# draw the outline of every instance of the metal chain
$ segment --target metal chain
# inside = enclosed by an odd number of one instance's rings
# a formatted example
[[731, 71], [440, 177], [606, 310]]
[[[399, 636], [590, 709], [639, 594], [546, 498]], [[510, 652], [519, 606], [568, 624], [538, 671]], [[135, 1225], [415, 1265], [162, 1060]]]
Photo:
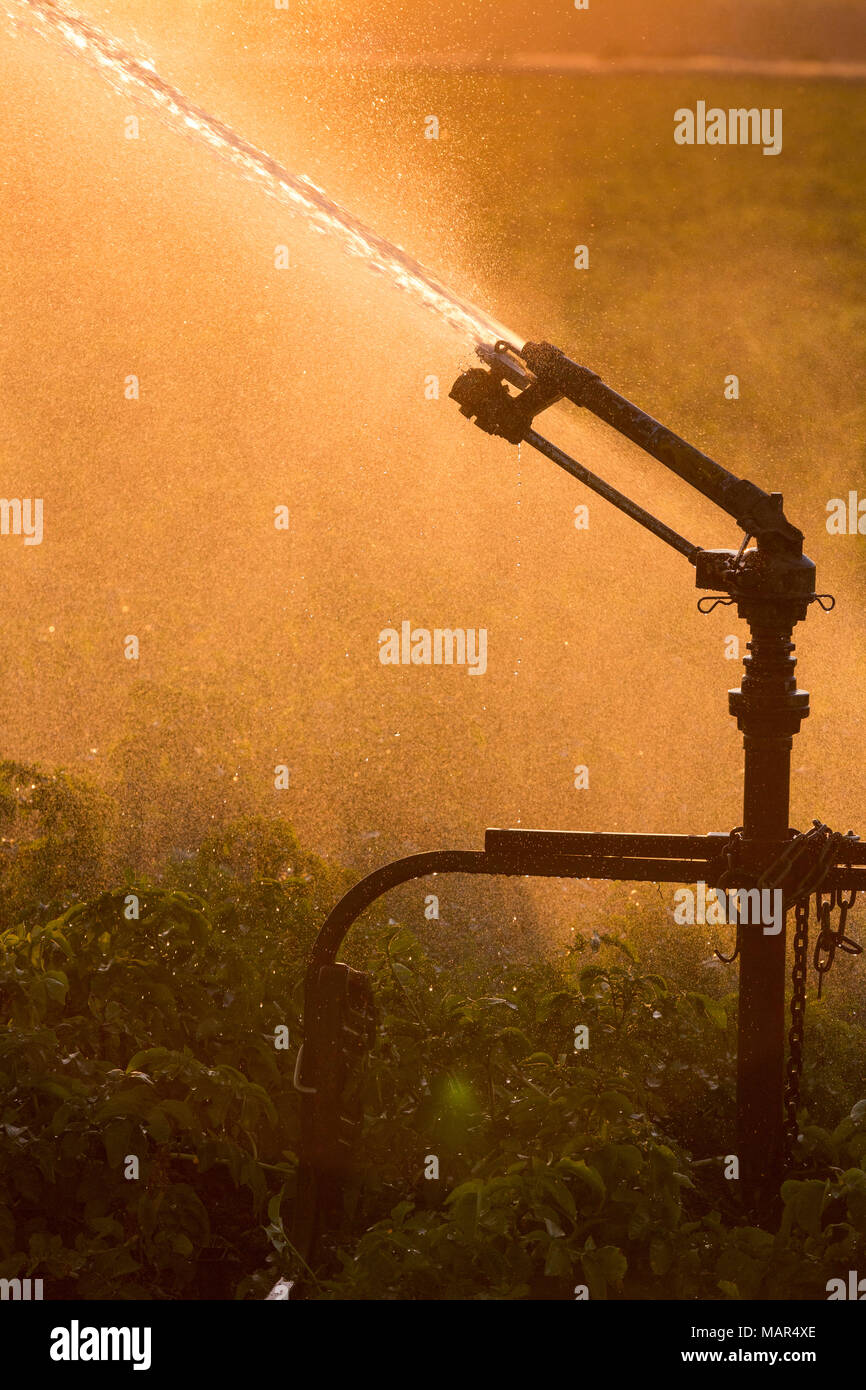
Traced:
[[797, 1118], [803, 1060], [808, 952], [808, 936], [810, 901], [808, 897], [797, 902], [795, 910], [795, 932], [793, 946], [792, 990], [790, 1006], [791, 1021], [784, 1093], [784, 1101], [786, 1117], [785, 1130], [786, 1141], [789, 1157], [793, 1155], [799, 1134]]
[[[808, 957], [809, 897], [797, 901], [792, 971], [791, 1020], [784, 1098], [786, 1115], [785, 1131], [789, 1157], [793, 1157], [798, 1135], [797, 1113], [802, 1072], [806, 998], [806, 980]], [[846, 897], [844, 891], [835, 889], [828, 892], [817, 891], [815, 895], [817, 920], [819, 932], [814, 951], [814, 967], [818, 975], [818, 999], [821, 995], [824, 976], [832, 967], [837, 949], [849, 954], [861, 954], [862, 946], [845, 936], [847, 917], [857, 898], [857, 891], [852, 889]], [[831, 923], [831, 912], [839, 906], [839, 922], [834, 932]]]
[[804, 833], [794, 834], [776, 861], [767, 868], [757, 881], [760, 888], [783, 888], [786, 907], [820, 889], [827, 870], [844, 857], [844, 846], [857, 843], [859, 837], [850, 830], [844, 834], [832, 830], [816, 818], [811, 829]]
[[[820, 926], [820, 932], [814, 951], [814, 967], [818, 975], [818, 996], [820, 1000], [824, 975], [832, 968], [837, 948], [848, 954], [856, 955], [862, 953], [862, 946], [845, 935], [848, 913], [856, 901], [857, 891], [852, 889], [846, 898], [844, 891], [833, 889], [828, 893], [816, 892], [817, 919]], [[838, 906], [839, 918], [836, 930], [832, 928], [831, 914]]]
[[[803, 1061], [808, 960], [808, 937], [811, 894], [815, 895], [819, 932], [814, 951], [814, 967], [818, 974], [818, 995], [820, 999], [823, 977], [832, 966], [837, 950], [859, 955], [863, 948], [845, 935], [847, 916], [857, 897], [856, 889], [846, 895], [842, 889], [822, 891], [821, 886], [828, 871], [840, 860], [848, 863], [845, 848], [859, 839], [850, 829], [844, 836], [815, 819], [811, 830], [802, 834], [794, 832], [778, 857], [757, 879], [757, 887], [783, 890], [785, 913], [793, 906], [795, 912], [790, 1023], [784, 1092], [786, 1148], [790, 1159], [794, 1156], [799, 1133], [797, 1117]], [[737, 854], [744, 836], [742, 826], [731, 832], [724, 851], [727, 867], [716, 879], [717, 888], [738, 887], [743, 875], [736, 867]], [[735, 949], [729, 958], [716, 951], [718, 958], [728, 963], [734, 961], [741, 950], [740, 925], [738, 920]], [[833, 931], [830, 913], [838, 906], [840, 912], [838, 927]]]
[[[819, 820], [814, 820], [811, 830], [801, 833], [791, 832], [791, 837], [779, 855], [754, 882], [760, 890], [782, 889], [784, 896], [785, 913], [798, 901], [819, 889], [829, 869], [844, 855], [844, 845], [857, 843], [858, 838], [852, 830], [844, 834], [833, 831]], [[724, 852], [727, 867], [716, 881], [717, 888], [742, 887], [742, 871], [736, 867], [738, 853], [744, 838], [744, 829], [740, 826], [731, 831]], [[739, 922], [733, 955], [727, 956], [716, 950], [715, 955], [725, 963], [732, 963], [740, 953], [741, 938]]]

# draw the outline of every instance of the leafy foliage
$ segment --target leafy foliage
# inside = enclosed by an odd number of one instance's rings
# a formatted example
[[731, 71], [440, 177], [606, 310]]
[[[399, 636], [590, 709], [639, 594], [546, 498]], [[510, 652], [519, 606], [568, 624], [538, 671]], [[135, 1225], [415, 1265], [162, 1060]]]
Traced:
[[[564, 954], [477, 984], [478, 973], [438, 959], [404, 928], [373, 919], [359, 930], [356, 950], [371, 970], [380, 1014], [377, 1041], [365, 1079], [365, 1128], [356, 1189], [349, 1191], [333, 1269], [311, 1291], [322, 1299], [564, 1299], [585, 1288], [591, 1298], [823, 1298], [827, 1282], [866, 1260], [866, 1103], [857, 1094], [864, 1031], [823, 1004], [811, 1017], [806, 1056], [834, 1057], [830, 1100], [822, 1073], [806, 1072], [802, 1165], [783, 1187], [781, 1222], [771, 1231], [745, 1225], [722, 1165], [732, 1106], [735, 998], [695, 987], [695, 970], [646, 968], [638, 929], [628, 941], [621, 922]], [[260, 1298], [278, 1274], [299, 1272], [290, 1237], [297, 1165], [298, 1105], [291, 1078], [302, 1033], [303, 966], [324, 911], [343, 887], [343, 876], [302, 852], [286, 823], [245, 819], [206, 840], [195, 857], [167, 869], [159, 883], [127, 883], [79, 900], [65, 864], [81, 845], [98, 858], [100, 807], [72, 783], [27, 783], [25, 770], [8, 767], [0, 812], [11, 829], [3, 871], [7, 886], [0, 951], [0, 1277], [42, 1276], [49, 1298]], [[77, 873], [98, 879], [96, 861], [76, 858]], [[291, 1045], [274, 1046], [286, 1027]], [[439, 1177], [424, 1176], [435, 1156]]]

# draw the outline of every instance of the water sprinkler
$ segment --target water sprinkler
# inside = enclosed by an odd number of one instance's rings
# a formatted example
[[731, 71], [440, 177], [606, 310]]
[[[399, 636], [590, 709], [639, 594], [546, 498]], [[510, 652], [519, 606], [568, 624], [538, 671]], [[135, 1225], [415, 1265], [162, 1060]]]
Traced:
[[[718, 605], [734, 605], [751, 630], [741, 686], [729, 692], [729, 709], [743, 735], [745, 754], [742, 823], [729, 832], [681, 835], [487, 829], [484, 850], [437, 850], [400, 859], [367, 875], [336, 904], [318, 935], [306, 977], [305, 1036], [296, 1078], [302, 1093], [302, 1143], [294, 1242], [308, 1267], [316, 1263], [319, 1234], [335, 1219], [361, 1121], [358, 1078], [371, 1032], [372, 1001], [367, 976], [335, 961], [337, 952], [352, 924], [366, 908], [396, 885], [431, 874], [458, 873], [706, 884], [735, 904], [736, 946], [727, 961], [740, 960], [738, 1025], [736, 1153], [743, 1209], [754, 1219], [772, 1221], [777, 1214], [782, 1176], [797, 1162], [799, 1097], [811, 897], [815, 897], [818, 930], [813, 960], [821, 980], [838, 950], [859, 954], [861, 947], [845, 935], [847, 913], [866, 882], [866, 848], [850, 830], [844, 835], [817, 821], [803, 834], [789, 826], [790, 763], [793, 738], [809, 711], [809, 695], [796, 687], [793, 632], [815, 601], [828, 612], [834, 601], [815, 590], [815, 566], [803, 553], [803, 534], [785, 517], [782, 497], [735, 476], [548, 343], [525, 343], [521, 349], [501, 340], [475, 349], [482, 365], [460, 373], [450, 392], [463, 414], [485, 432], [515, 445], [527, 443], [686, 558], [695, 570], [699, 611], [710, 614]], [[533, 427], [537, 416], [562, 398], [588, 411], [640, 447], [734, 519], [744, 534], [738, 550], [705, 549], [685, 538], [545, 438]], [[786, 916], [795, 912], [790, 1028], [785, 1059]], [[783, 910], [772, 929], [751, 909], [764, 892], [779, 894]]]

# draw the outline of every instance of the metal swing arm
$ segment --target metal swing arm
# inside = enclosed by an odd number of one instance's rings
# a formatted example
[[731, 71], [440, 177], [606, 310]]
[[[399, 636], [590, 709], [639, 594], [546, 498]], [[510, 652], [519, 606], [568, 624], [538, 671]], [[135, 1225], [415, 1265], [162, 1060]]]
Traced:
[[[526, 343], [521, 350], [501, 340], [492, 347], [480, 344], [476, 353], [487, 366], [462, 373], [449, 394], [484, 431], [518, 443], [526, 439], [537, 448], [533, 417], [563, 397], [592, 414], [640, 447], [733, 518], [745, 533], [766, 544], [771, 541], [795, 554], [802, 553], [803, 534], [784, 517], [781, 494], [769, 494], [750, 481], [734, 475], [607, 385], [597, 373], [572, 361], [561, 350], [548, 343]], [[508, 385], [518, 388], [516, 395], [508, 391]]]
[[[481, 429], [515, 444], [526, 442], [681, 554], [695, 567], [697, 588], [726, 592], [737, 597], [756, 591], [787, 596], [801, 618], [814, 595], [814, 566], [803, 554], [803, 533], [784, 516], [782, 494], [768, 494], [751, 481], [737, 477], [607, 385], [595, 372], [576, 363], [549, 343], [525, 343], [521, 350], [504, 341], [478, 346], [475, 352], [486, 366], [467, 370], [457, 378], [449, 395]], [[734, 519], [746, 537], [741, 552], [703, 548], [681, 535], [534, 430], [533, 421], [539, 413], [563, 398], [590, 412], [652, 456]], [[749, 537], [756, 539], [757, 549], [742, 555]]]

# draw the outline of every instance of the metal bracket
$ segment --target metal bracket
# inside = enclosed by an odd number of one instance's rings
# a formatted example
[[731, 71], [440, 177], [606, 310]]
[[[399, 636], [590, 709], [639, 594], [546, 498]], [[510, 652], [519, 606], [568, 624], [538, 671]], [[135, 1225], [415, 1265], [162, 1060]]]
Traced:
[[[322, 967], [333, 967], [337, 953], [352, 925], [368, 907], [394, 888], [406, 882], [443, 873], [498, 876], [576, 878], [683, 883], [702, 881], [714, 888], [724, 876], [753, 875], [777, 859], [789, 842], [749, 841], [725, 832], [691, 835], [572, 832], [493, 828], [486, 830], [484, 851], [442, 850], [411, 855], [378, 868], [355, 884], [334, 906], [316, 938], [306, 979], [305, 1018], [308, 1074], [318, 1077], [327, 1073], [327, 1056], [311, 1054], [310, 1048], [321, 1047], [323, 1038], [320, 1014], [321, 976]], [[294, 1242], [304, 1261], [311, 1264], [322, 1221], [322, 1206], [337, 1209], [340, 1175], [320, 1169], [321, 1146], [316, 1134], [317, 1089], [300, 1083], [302, 1049], [296, 1062], [295, 1083], [302, 1096], [302, 1137]], [[826, 886], [866, 890], [866, 843], [845, 845], [845, 860], [827, 869]], [[344, 1149], [340, 1163], [344, 1171], [349, 1152]]]

